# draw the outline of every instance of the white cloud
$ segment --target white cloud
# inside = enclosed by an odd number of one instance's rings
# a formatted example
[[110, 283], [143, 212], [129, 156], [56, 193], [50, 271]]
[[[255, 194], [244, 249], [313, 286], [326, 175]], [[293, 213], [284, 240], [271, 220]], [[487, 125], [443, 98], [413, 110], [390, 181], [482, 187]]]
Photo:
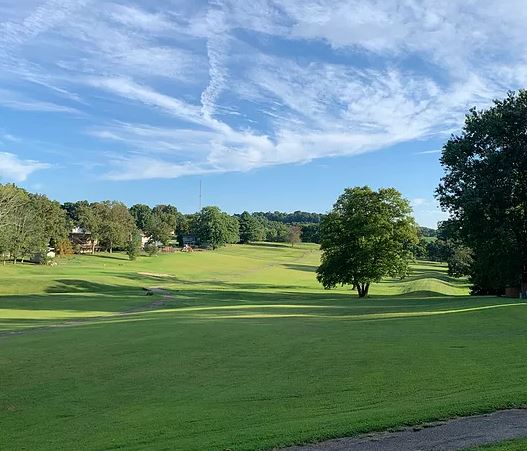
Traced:
[[[67, 113], [89, 111], [91, 121], [80, 129], [90, 137], [120, 148], [105, 171], [112, 179], [170, 177], [196, 173], [244, 171], [264, 166], [306, 162], [317, 158], [365, 153], [408, 141], [447, 136], [459, 129], [468, 107], [488, 105], [493, 98], [527, 84], [527, 44], [524, 33], [527, 11], [520, 0], [501, 3], [481, 1], [346, 0], [338, 2], [327, 0], [254, 0], [216, 0], [212, 2], [83, 1], [49, 0], [40, 4], [8, 10], [0, 29], [0, 81], [11, 88], [0, 91], [0, 106], [19, 110]], [[419, 154], [436, 153], [428, 149]]]
[[201, 117], [199, 107], [186, 103], [175, 98], [158, 92], [145, 85], [141, 85], [129, 79], [123, 78], [94, 78], [87, 79], [87, 83], [92, 86], [106, 90], [122, 97], [137, 101], [162, 110], [184, 120], [201, 124], [203, 121]]
[[0, 106], [15, 110], [26, 111], [46, 112], [69, 113], [80, 113], [77, 109], [67, 106], [58, 104], [51, 102], [33, 99], [29, 96], [25, 96], [8, 90], [0, 89]]
[[429, 150], [417, 152], [415, 155], [422, 155], [435, 154], [439, 154], [443, 151], [440, 149], [432, 149], [434, 150]]
[[22, 182], [26, 180], [29, 175], [38, 170], [46, 169], [50, 167], [49, 164], [31, 160], [23, 160], [13, 153], [4, 152], [0, 152], [0, 179], [6, 181]]

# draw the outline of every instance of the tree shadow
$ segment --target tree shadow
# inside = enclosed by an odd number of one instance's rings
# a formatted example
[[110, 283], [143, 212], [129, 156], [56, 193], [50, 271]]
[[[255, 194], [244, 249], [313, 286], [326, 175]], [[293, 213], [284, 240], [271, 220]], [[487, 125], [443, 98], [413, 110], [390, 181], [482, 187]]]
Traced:
[[275, 248], [279, 248], [283, 249], [285, 247], [291, 247], [289, 244], [285, 243], [281, 243], [261, 242], [250, 242], [252, 243], [248, 243], [252, 246], [260, 247]]
[[317, 268], [319, 268], [315, 265], [299, 264], [282, 264], [283, 267], [294, 270], [308, 272], [312, 272], [312, 273], [316, 272]]

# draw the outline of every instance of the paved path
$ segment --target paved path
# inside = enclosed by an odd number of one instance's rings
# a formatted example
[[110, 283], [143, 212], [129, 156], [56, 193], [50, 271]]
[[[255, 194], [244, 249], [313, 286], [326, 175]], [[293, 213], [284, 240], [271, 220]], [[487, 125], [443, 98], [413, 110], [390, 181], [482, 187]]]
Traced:
[[284, 448], [288, 451], [408, 451], [459, 450], [475, 446], [517, 438], [527, 437], [527, 409], [512, 409], [494, 412], [490, 414], [456, 418], [445, 422], [428, 424], [417, 430], [409, 428], [394, 432], [389, 432], [365, 435], [353, 438], [346, 438], [331, 440], [311, 445]]

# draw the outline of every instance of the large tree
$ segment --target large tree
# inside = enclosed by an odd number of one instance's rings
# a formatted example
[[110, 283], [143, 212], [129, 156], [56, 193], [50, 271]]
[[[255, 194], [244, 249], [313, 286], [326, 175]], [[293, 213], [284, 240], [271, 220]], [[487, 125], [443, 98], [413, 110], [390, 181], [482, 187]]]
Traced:
[[92, 253], [95, 249], [95, 241], [99, 241], [110, 253], [115, 248], [123, 248], [127, 246], [132, 236], [136, 230], [135, 222], [127, 207], [123, 203], [115, 201], [104, 201], [81, 206], [79, 210], [79, 223], [85, 230], [91, 234], [92, 244]]
[[214, 249], [225, 245], [229, 243], [235, 243], [239, 242], [239, 223], [237, 218], [230, 216], [226, 213], [222, 212], [218, 207], [210, 206], [203, 208], [196, 216], [194, 222], [195, 232], [200, 242]]
[[379, 282], [384, 276], [402, 277], [407, 274], [412, 255], [411, 249], [418, 241], [418, 231], [417, 226], [411, 214], [411, 208], [408, 201], [404, 199], [398, 191], [392, 188], [374, 191], [367, 187], [347, 188], [336, 202], [331, 212], [323, 218], [320, 231], [321, 237], [322, 262], [317, 271], [317, 278], [325, 288], [332, 288], [338, 285], [350, 285], [357, 290], [360, 297], [367, 296], [371, 282]]
[[288, 241], [291, 245], [293, 248], [295, 244], [297, 244], [301, 242], [301, 238], [302, 228], [298, 225], [291, 225], [290, 227], [289, 225]]
[[175, 235], [177, 225], [183, 215], [179, 213], [176, 207], [169, 205], [158, 205], [153, 208], [149, 219], [146, 223], [144, 230], [145, 234], [149, 237], [152, 242], [160, 242], [165, 245], [168, 245]]
[[67, 236], [67, 215], [58, 202], [52, 201], [43, 195], [31, 194], [13, 185], [0, 185], [0, 252], [4, 261], [7, 256], [15, 262], [36, 254], [46, 255], [49, 246], [56, 246], [58, 242]]
[[472, 250], [471, 277], [477, 291], [500, 293], [507, 287], [520, 285], [527, 272], [527, 90], [508, 94], [504, 100], [495, 101], [493, 106], [486, 110], [472, 109], [466, 117], [462, 132], [448, 141], [443, 148], [441, 162], [445, 170], [445, 174], [437, 191], [439, 200], [443, 208], [449, 211], [451, 216], [450, 222], [460, 240]]
[[264, 231], [263, 227], [259, 221], [249, 213], [245, 211], [239, 216], [239, 228], [240, 242], [244, 244], [254, 241], [261, 241], [264, 236]]
[[137, 228], [142, 231], [145, 232], [152, 215], [152, 209], [148, 205], [144, 204], [136, 204], [130, 207], [130, 212], [135, 221]]

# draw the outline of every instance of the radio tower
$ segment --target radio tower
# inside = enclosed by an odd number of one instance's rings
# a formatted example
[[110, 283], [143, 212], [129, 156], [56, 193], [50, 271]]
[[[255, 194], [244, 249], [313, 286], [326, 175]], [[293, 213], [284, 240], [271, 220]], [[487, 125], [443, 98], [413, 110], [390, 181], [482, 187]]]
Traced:
[[202, 179], [200, 179], [199, 184], [199, 210], [197, 211], [201, 211], [202, 209]]

